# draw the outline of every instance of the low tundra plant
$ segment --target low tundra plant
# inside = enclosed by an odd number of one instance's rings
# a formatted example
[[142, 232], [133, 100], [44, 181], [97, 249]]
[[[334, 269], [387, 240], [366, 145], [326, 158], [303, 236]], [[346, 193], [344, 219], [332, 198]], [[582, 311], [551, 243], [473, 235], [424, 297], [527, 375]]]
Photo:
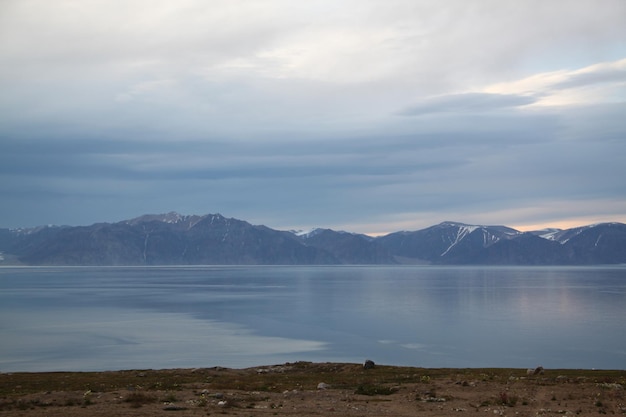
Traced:
[[150, 395], [146, 394], [142, 392], [135, 392], [130, 393], [124, 400], [124, 402], [130, 403], [132, 408], [138, 408], [145, 404], [156, 402], [156, 398]]
[[506, 392], [501, 392], [499, 396], [499, 401], [501, 405], [510, 406], [508, 407], [513, 407], [517, 404], [518, 398], [515, 396], [510, 395]]

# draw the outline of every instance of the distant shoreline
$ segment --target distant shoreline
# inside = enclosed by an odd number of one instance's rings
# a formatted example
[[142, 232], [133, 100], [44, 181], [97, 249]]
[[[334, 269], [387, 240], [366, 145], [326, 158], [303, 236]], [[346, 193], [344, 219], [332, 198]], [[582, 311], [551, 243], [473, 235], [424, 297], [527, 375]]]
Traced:
[[[166, 373], [173, 372], [193, 373], [204, 370], [239, 371], [246, 371], [279, 367], [304, 365], [313, 366], [361, 366], [362, 364], [350, 362], [321, 362], [299, 361], [291, 363], [238, 367], [227, 367], [216, 365], [208, 367], [162, 368], [139, 368], [117, 369], [91, 370], [65, 370], [43, 371], [4, 371], [0, 370], [0, 375], [31, 374], [41, 375], [56, 374], [90, 374], [113, 373], [146, 372]], [[403, 370], [430, 370], [439, 373], [449, 373], [471, 371], [492, 371], [503, 372], [508, 371], [518, 373], [526, 373], [535, 368], [484, 367], [427, 367], [378, 364], [377, 367], [381, 368]], [[626, 373], [626, 368], [622, 369], [616, 368], [551, 368], [543, 370], [546, 372], [563, 372], [567, 373], [572, 372], [597, 373], [597, 374], [622, 372]]]

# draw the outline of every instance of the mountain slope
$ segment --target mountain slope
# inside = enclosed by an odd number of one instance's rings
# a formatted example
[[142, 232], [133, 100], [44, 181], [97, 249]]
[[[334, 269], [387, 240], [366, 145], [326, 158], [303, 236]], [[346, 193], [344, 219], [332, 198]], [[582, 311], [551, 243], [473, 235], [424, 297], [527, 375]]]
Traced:
[[557, 242], [543, 238], [530, 233], [522, 233], [510, 239], [503, 240], [487, 248], [478, 256], [474, 262], [469, 261], [465, 263], [493, 265], [560, 265], [567, 264], [565, 253], [565, 249]]
[[185, 264], [334, 264], [338, 262], [331, 254], [319, 249], [305, 246], [290, 233], [273, 230], [263, 226], [253, 226], [244, 221], [226, 218], [220, 215], [194, 216], [182, 216], [176, 219], [170, 214], [162, 216], [143, 216], [139, 218], [112, 224], [103, 223], [90, 226], [65, 228], [50, 235], [47, 228], [32, 235], [30, 239], [18, 239], [4, 251], [15, 254], [24, 263], [34, 265], [162, 265]]
[[621, 223], [605, 223], [564, 230], [554, 229], [524, 233], [505, 226], [471, 225], [453, 222], [444, 222], [421, 230], [396, 232], [378, 238], [321, 228], [305, 234], [276, 230], [216, 214], [200, 216], [184, 216], [173, 212], [159, 215], [147, 215], [115, 223], [98, 223], [90, 226], [70, 227], [45, 226], [29, 229], [0, 229], [0, 263], [16, 262], [29, 265], [271, 265], [395, 264], [474, 265], [582, 265], [626, 263], [626, 225]]
[[571, 229], [562, 234], [558, 239], [563, 245], [567, 252], [567, 262], [573, 264], [603, 264], [626, 263], [626, 225], [621, 223], [603, 223], [594, 225]]
[[502, 240], [511, 239], [521, 233], [505, 226], [477, 226], [454, 222], [444, 222], [437, 225], [424, 229], [412, 232], [397, 232], [379, 238], [380, 242], [396, 256], [420, 262], [439, 264], [452, 264], [475, 263], [475, 258], [486, 248]]
[[365, 235], [334, 231], [330, 229], [316, 229], [313, 232], [299, 236], [300, 240], [307, 245], [332, 253], [342, 264], [392, 264], [396, 262], [393, 256], [386, 247], [379, 243], [379, 241]]

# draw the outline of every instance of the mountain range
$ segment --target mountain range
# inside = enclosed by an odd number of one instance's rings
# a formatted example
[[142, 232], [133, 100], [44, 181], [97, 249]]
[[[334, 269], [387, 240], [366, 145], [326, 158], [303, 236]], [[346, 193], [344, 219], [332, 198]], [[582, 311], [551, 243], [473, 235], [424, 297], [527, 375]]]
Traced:
[[365, 264], [498, 265], [589, 265], [626, 263], [626, 223], [603, 223], [563, 230], [551, 229], [523, 232], [504, 226], [471, 225], [455, 222], [444, 222], [418, 231], [401, 231], [378, 237], [328, 229], [315, 229], [309, 232], [282, 231], [217, 214], [198, 215], [182, 215], [174, 212], [160, 215], [147, 215], [115, 223], [98, 223], [88, 226], [44, 226], [26, 229], [0, 229], [0, 264], [39, 265], [320, 265]]

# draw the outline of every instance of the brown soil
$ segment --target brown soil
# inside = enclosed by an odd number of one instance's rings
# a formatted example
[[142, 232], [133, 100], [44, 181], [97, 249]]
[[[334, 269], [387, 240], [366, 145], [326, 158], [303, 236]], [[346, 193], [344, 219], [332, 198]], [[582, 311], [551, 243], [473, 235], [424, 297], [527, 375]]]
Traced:
[[154, 416], [159, 415], [192, 416], [226, 415], [235, 416], [420, 416], [480, 415], [513, 416], [571, 416], [626, 415], [626, 371], [582, 370], [546, 370], [543, 374], [527, 375], [527, 370], [511, 369], [434, 369], [382, 366], [366, 370], [359, 364], [299, 363], [243, 369], [211, 368], [205, 369], [142, 370], [86, 373], [0, 373], [0, 416]]

